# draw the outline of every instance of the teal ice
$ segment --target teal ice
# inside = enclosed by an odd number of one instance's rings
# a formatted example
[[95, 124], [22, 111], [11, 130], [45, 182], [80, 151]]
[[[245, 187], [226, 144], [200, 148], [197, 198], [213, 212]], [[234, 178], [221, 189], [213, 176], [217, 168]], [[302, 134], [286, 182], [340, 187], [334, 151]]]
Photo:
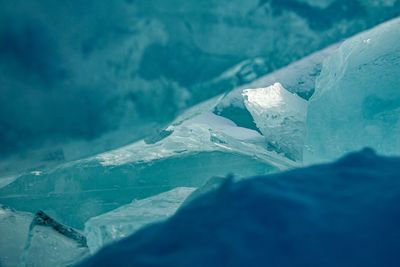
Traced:
[[400, 85], [399, 81], [400, 75], [400, 19], [395, 19], [366, 32], [360, 34], [346, 41], [324, 61], [321, 73], [316, 82], [316, 90], [309, 102], [307, 121], [307, 137], [305, 145], [305, 163], [312, 163], [333, 160], [346, 153], [366, 147], [370, 147], [382, 154], [389, 155], [399, 154], [400, 148]]
[[[39, 4], [18, 2], [21, 6], [7, 2], [0, 11], [0, 60], [0, 100], [0, 266], [60, 267], [76, 265], [83, 260], [87, 266], [110, 263], [114, 252], [119, 255], [115, 263], [130, 265], [124, 250], [136, 252], [132, 257], [143, 266], [163, 266], [162, 259], [176, 267], [183, 261], [189, 266], [285, 266], [266, 258], [259, 263], [247, 259], [266, 243], [259, 239], [245, 248], [243, 244], [258, 226], [260, 237], [273, 230], [261, 228], [268, 220], [280, 236], [273, 235], [267, 257], [277, 256], [282, 236], [295, 239], [291, 245], [306, 239], [307, 250], [303, 255], [319, 255], [326, 248], [297, 233], [309, 233], [307, 224], [295, 225], [296, 219], [309, 222], [337, 248], [336, 234], [322, 218], [335, 214], [328, 222], [352, 230], [353, 223], [368, 219], [365, 225], [386, 233], [379, 220], [394, 215], [391, 204], [397, 193], [390, 191], [386, 197], [378, 191], [373, 199], [376, 203], [351, 198], [360, 194], [356, 183], [367, 176], [387, 190], [395, 181], [400, 145], [400, 0], [330, 0], [168, 1], [158, 0], [144, 1], [130, 0], [107, 3], [72, 1], [57, 6], [47, 1]], [[350, 242], [376, 239], [348, 232]], [[379, 213], [379, 200], [385, 205], [382, 214], [367, 214], [368, 207]], [[363, 213], [357, 214], [346, 208], [361, 207]], [[378, 155], [368, 150], [347, 156], [366, 147], [373, 149]], [[267, 220], [265, 210], [278, 216]], [[223, 254], [216, 254], [207, 248], [215, 248]], [[198, 238], [188, 242], [185, 235]], [[390, 229], [392, 222], [382, 221]], [[237, 259], [230, 265], [224, 260]], [[349, 178], [349, 188], [342, 182]], [[374, 192], [369, 186], [364, 192]], [[380, 249], [375, 255], [385, 255]], [[353, 220], [347, 224], [346, 215]], [[297, 231], [291, 233], [288, 225]]]

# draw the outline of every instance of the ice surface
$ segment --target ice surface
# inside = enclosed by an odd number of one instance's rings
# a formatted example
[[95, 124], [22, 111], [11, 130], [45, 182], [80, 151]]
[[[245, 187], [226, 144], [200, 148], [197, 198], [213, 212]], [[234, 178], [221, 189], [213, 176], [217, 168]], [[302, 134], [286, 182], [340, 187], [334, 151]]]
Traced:
[[82, 267], [97, 266], [213, 266], [260, 266], [283, 267], [303, 266], [350, 267], [358, 266], [369, 267], [381, 266], [390, 267], [398, 267], [399, 236], [398, 217], [400, 189], [399, 171], [400, 157], [394, 158], [378, 156], [369, 149], [358, 153], [352, 154], [334, 163], [315, 166], [247, 180], [236, 183], [226, 182], [216, 191], [199, 198], [180, 210], [166, 222], [145, 228], [131, 236], [103, 249], [96, 255], [80, 265]]
[[164, 220], [174, 214], [187, 197], [195, 190], [195, 188], [179, 187], [170, 191], [148, 198], [141, 200], [135, 200], [131, 203], [120, 207], [105, 214], [92, 218], [87, 222], [85, 224], [85, 233], [91, 253], [95, 252], [107, 243], [113, 242], [130, 235], [144, 226]]
[[24, 250], [26, 240], [27, 240], [30, 225], [33, 218], [33, 214], [25, 212], [19, 212], [6, 207], [0, 204], [0, 266], [5, 267], [11, 267], [18, 266], [22, 254]]
[[209, 179], [200, 187], [196, 189], [193, 193], [188, 196], [182, 204], [180, 208], [182, 208], [189, 204], [190, 202], [199, 197], [209, 192], [216, 190], [225, 182], [229, 179], [235, 178], [229, 175], [225, 177], [213, 177]]
[[[1, 20], [0, 35], [0, 81], [3, 97], [0, 101], [0, 125], [9, 125], [0, 132], [0, 156], [15, 154], [44, 143], [53, 148], [54, 142], [61, 141], [59, 145], [68, 161], [102, 152], [141, 139], [152, 131], [154, 125], [163, 126], [171, 121], [182, 110], [211, 97], [230, 90], [280, 68], [324, 47], [399, 14], [400, 9], [399, 0], [350, 1], [280, 0], [202, 0], [201, 4], [195, 1], [180, 0], [118, 1], [99, 3], [94, 0], [88, 0], [85, 6], [78, 0], [60, 3], [55, 6], [45, 1], [34, 4], [24, 0], [3, 3], [0, 13]], [[14, 175], [16, 170], [28, 170], [43, 164], [42, 153], [25, 153], [5, 166], [0, 163], [0, 175]], [[287, 90], [292, 90], [283, 81], [279, 80]], [[273, 82], [258, 87], [270, 86]]]
[[5, 267], [24, 266], [35, 267], [45, 267], [68, 266], [81, 260], [89, 253], [84, 236], [75, 230], [59, 223], [41, 211], [35, 214], [13, 210], [4, 206], [0, 206], [0, 266]]
[[241, 94], [244, 89], [254, 89], [268, 86], [278, 82], [281, 83], [284, 88], [293, 93], [295, 93], [305, 99], [309, 99], [314, 92], [315, 88], [315, 81], [320, 73], [324, 59], [328, 57], [333, 52], [336, 50], [340, 43], [337, 43], [307, 56], [284, 67], [268, 74], [260, 76], [256, 79], [248, 83], [242, 85], [227, 93], [216, 107], [217, 111], [230, 106], [243, 106], [241, 99]]
[[[242, 97], [244, 87], [225, 96], [220, 96], [195, 106], [180, 116], [171, 124], [152, 137], [91, 158], [66, 164], [51, 170], [34, 170], [30, 173], [8, 181], [9, 184], [0, 189], [0, 202], [24, 211], [36, 212], [38, 210], [43, 210], [55, 216], [63, 223], [81, 229], [86, 221], [90, 218], [107, 212], [129, 203], [133, 199], [143, 199], [181, 186], [198, 187], [210, 178], [216, 176], [225, 176], [231, 172], [238, 177], [254, 176], [294, 167], [298, 165], [284, 156], [283, 150], [291, 159], [299, 159], [298, 139], [300, 135], [293, 134], [293, 139], [284, 137], [281, 133], [272, 135], [268, 125], [261, 126], [264, 120], [258, 115], [253, 117], [255, 109]], [[314, 90], [313, 82], [319, 71], [320, 62], [335, 48], [329, 48], [257, 81], [251, 87], [273, 81], [282, 80], [282, 84], [305, 98]], [[303, 111], [304, 101], [287, 93], [288, 99], [296, 99], [288, 107], [295, 103]], [[232, 112], [229, 107], [239, 108], [239, 113]], [[275, 152], [268, 144], [275, 144]], [[236, 98], [238, 91], [240, 99]], [[254, 104], [260, 100], [254, 99]]]
[[239, 126], [253, 129], [259, 131], [252, 116], [246, 107], [242, 92], [247, 89], [254, 89], [267, 87], [278, 82], [287, 90], [298, 95], [305, 99], [309, 99], [315, 89], [315, 81], [320, 72], [323, 60], [335, 50], [338, 45], [332, 45], [332, 46], [312, 54], [277, 71], [260, 77], [252, 82], [239, 87], [226, 94], [221, 96], [219, 101], [215, 105], [213, 112], [218, 115], [225, 117], [233, 121]]
[[310, 101], [307, 122], [307, 134], [305, 156], [305, 162], [310, 163], [335, 159], [347, 152], [369, 146], [384, 154], [400, 154], [400, 38], [400, 19], [395, 19], [366, 32], [360, 34], [346, 41], [324, 62], [321, 75], [317, 81], [316, 91]]
[[255, 123], [267, 140], [267, 142], [279, 152], [285, 154], [285, 156], [294, 160], [302, 160], [303, 140], [305, 133], [305, 122], [307, 111], [307, 101], [283, 88], [279, 82], [273, 85], [265, 88], [251, 89], [247, 89], [243, 91], [244, 103], [254, 119]]
[[232, 174], [237, 178], [264, 174], [297, 166], [298, 164], [273, 151], [267, 149], [265, 137], [255, 130], [238, 126], [230, 120], [206, 110], [214, 106], [210, 101], [190, 110], [178, 118], [158, 136], [86, 159], [62, 165], [49, 171], [34, 171], [19, 177], [14, 181], [0, 189], [0, 202], [11, 206], [20, 210], [34, 212], [42, 210], [59, 219], [61, 223], [80, 229], [89, 218], [102, 214], [129, 203], [134, 199], [143, 199], [179, 187], [199, 187], [211, 177]]
[[[301, 156], [303, 138], [301, 132], [304, 131], [303, 127], [300, 122], [298, 126], [292, 129], [300, 129], [297, 133], [293, 131], [294, 137], [284, 138], [280, 134], [273, 136], [271, 130], [273, 129], [267, 129], [266, 125], [263, 126], [263, 119], [259, 116], [255, 116], [254, 109], [251, 105], [246, 104], [245, 90], [268, 87], [276, 83], [281, 83], [283, 87], [291, 93], [299, 96], [304, 99], [308, 99], [313, 93], [315, 89], [315, 81], [321, 70], [322, 61], [336, 49], [338, 45], [333, 45], [327, 48], [308, 56], [277, 71], [260, 77], [252, 82], [239, 87], [229, 93], [220, 96], [213, 101], [215, 107], [210, 107], [216, 115], [222, 116], [231, 120], [238, 126], [257, 131], [265, 136], [266, 142], [269, 149], [283, 154], [291, 159], [301, 161], [302, 155]], [[305, 101], [291, 94], [289, 99], [295, 99], [294, 101], [299, 104], [298, 108], [299, 114], [298, 118], [299, 122], [304, 121], [305, 109]], [[260, 100], [253, 99], [255, 103], [263, 100], [262, 94], [255, 94], [254, 97], [260, 96]], [[282, 109], [280, 114], [283, 116], [287, 110]], [[259, 108], [260, 112], [265, 112], [263, 107], [261, 111]], [[259, 127], [263, 127], [262, 131]], [[271, 145], [275, 142], [275, 146]]]
[[[300, 166], [305, 102], [282, 88], [307, 100], [315, 90], [315, 79], [320, 73], [322, 60], [333, 53], [325, 64], [312, 101], [337, 93], [313, 112], [316, 121], [311, 126], [307, 154], [308, 163], [324, 157], [331, 158], [366, 144], [388, 154], [399, 152], [399, 90], [395, 77], [399, 77], [398, 23], [379, 31], [366, 33], [347, 42], [337, 51], [335, 45], [272, 73], [284, 65], [400, 13], [400, 1], [294, 0], [224, 0], [184, 1], [180, 0], [118, 1], [100, 4], [90, 0], [84, 5], [76, 0], [63, 4], [32, 4], [17, 0], [12, 4], [5, 4], [0, 11], [0, 81], [2, 91], [0, 103], [0, 139], [0, 202], [16, 209], [0, 207], [0, 266], [63, 266], [76, 263], [88, 253], [85, 237], [80, 233], [86, 222], [90, 245], [93, 251], [115, 238], [122, 237], [149, 223], [172, 214], [183, 200], [182, 194], [168, 195], [185, 187], [201, 187], [185, 201], [181, 212], [164, 226], [151, 226], [161, 231], [141, 239], [149, 230], [139, 231], [135, 246], [138, 250], [161, 235], [165, 236], [151, 245], [151, 257], [135, 252], [132, 261], [146, 266], [159, 265], [177, 266], [180, 261], [200, 257], [186, 266], [202, 265], [210, 257], [221, 257], [205, 265], [250, 265], [259, 258], [251, 255], [270, 255], [269, 265], [279, 261], [279, 252], [285, 250], [285, 259], [306, 260], [315, 255], [328, 256], [318, 265], [329, 266], [335, 258], [350, 254], [351, 246], [346, 243], [338, 249], [323, 250], [323, 245], [334, 247], [343, 233], [321, 231], [328, 229], [347, 229], [343, 219], [367, 210], [368, 198], [358, 206], [351, 204], [358, 192], [347, 192], [347, 184], [329, 184], [316, 178], [298, 184], [279, 182], [253, 183], [232, 198], [229, 194], [231, 189], [243, 187], [229, 184], [229, 177], [241, 178], [273, 173]], [[358, 157], [321, 170], [324, 177], [333, 169], [351, 173], [350, 181], [359, 169], [368, 172], [375, 163], [386, 160], [364, 155], [375, 159], [357, 166]], [[353, 220], [368, 234], [376, 221], [385, 217], [385, 210], [376, 208], [378, 216], [363, 215]], [[344, 193], [346, 200], [336, 208], [330, 187]], [[214, 203], [211, 210], [199, 213], [192, 201], [206, 205]], [[298, 206], [306, 206], [307, 213], [291, 213]], [[312, 132], [324, 128], [317, 121], [330, 123], [325, 132]], [[165, 255], [182, 249], [186, 252], [164, 259]], [[182, 198], [173, 203], [163, 200], [165, 196]], [[378, 185], [364, 190], [374, 197]], [[373, 198], [375, 204], [386, 199], [391, 191], [384, 196]], [[348, 121], [352, 130], [340, 133]], [[303, 194], [308, 185], [313, 188], [312, 194]], [[366, 256], [383, 254], [378, 248]], [[298, 254], [293, 247], [299, 242], [302, 250]], [[230, 262], [230, 249], [238, 257]], [[255, 217], [263, 223], [246, 223]], [[360, 243], [365, 247], [367, 237], [361, 236]], [[353, 110], [362, 110], [353, 117], [348, 115]], [[259, 209], [264, 211], [252, 217], [251, 212]], [[296, 242], [285, 243], [292, 234]], [[264, 247], [267, 241], [280, 243]], [[355, 99], [362, 95], [361, 107]], [[322, 236], [324, 240], [319, 243], [313, 239]], [[365, 260], [361, 266], [377, 262]], [[341, 168], [340, 164], [350, 166], [351, 170]], [[109, 151], [124, 144], [130, 145]], [[386, 173], [392, 166], [385, 166]]]
[[77, 231], [67, 226], [62, 225], [41, 211], [39, 211], [35, 216], [30, 226], [30, 229], [25, 246], [25, 250], [21, 257], [21, 262], [20, 266], [39, 267], [58, 267], [71, 266], [81, 260], [89, 254], [89, 250], [86, 243], [86, 238]]

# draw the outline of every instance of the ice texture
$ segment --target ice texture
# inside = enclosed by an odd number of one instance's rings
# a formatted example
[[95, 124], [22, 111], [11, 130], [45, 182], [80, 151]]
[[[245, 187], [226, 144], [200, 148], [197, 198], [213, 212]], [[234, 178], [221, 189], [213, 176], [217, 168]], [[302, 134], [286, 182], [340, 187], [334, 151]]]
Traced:
[[187, 206], [181, 209], [168, 221], [142, 229], [131, 236], [103, 249], [97, 254], [80, 265], [80, 267], [123, 266], [195, 266], [260, 266], [283, 267], [303, 266], [350, 267], [358, 266], [369, 267], [381, 266], [390, 267], [398, 267], [398, 257], [400, 228], [398, 227], [400, 186], [399, 171], [400, 157], [380, 157], [370, 150], [365, 150], [347, 156], [334, 163], [314, 166], [246, 180], [236, 183], [226, 182], [217, 190], [193, 201]]
[[315, 89], [315, 82], [321, 71], [323, 61], [332, 53], [336, 50], [340, 43], [335, 43], [321, 50], [315, 52], [301, 59], [279, 69], [261, 76], [228, 92], [218, 104], [216, 108], [220, 110], [229, 106], [241, 106], [241, 94], [244, 89], [253, 89], [266, 87], [278, 82], [282, 84], [283, 87], [289, 91], [298, 95], [307, 100], [311, 97]]
[[144, 226], [164, 220], [173, 215], [184, 201], [196, 188], [183, 187], [179, 187], [169, 191], [152, 197], [141, 200], [135, 200], [131, 203], [120, 207], [105, 214], [92, 218], [87, 222], [85, 224], [85, 233], [91, 253], [95, 252], [103, 246], [111, 242], [114, 242], [135, 232]]
[[[399, 44], [399, 24], [395, 21], [347, 41], [336, 51], [337, 44], [313, 54], [309, 54], [364, 29], [400, 14], [400, 0], [248, 0], [193, 1], [181, 0], [118, 1], [100, 3], [88, 0], [86, 4], [73, 0], [66, 4], [32, 3], [22, 0], [2, 5], [0, 12], [0, 204], [0, 266], [69, 266], [89, 255], [86, 238], [81, 232], [85, 224], [90, 248], [93, 253], [109, 242], [138, 231], [135, 235], [99, 252], [94, 265], [186, 266], [297, 266], [391, 266], [397, 248], [396, 201], [398, 159], [380, 158], [367, 151], [334, 163], [233, 184], [229, 180], [275, 173], [300, 166], [304, 131], [305, 101], [316, 91], [311, 101], [315, 106], [308, 125], [306, 163], [335, 158], [348, 151], [368, 145], [385, 154], [399, 154]], [[180, 205], [181, 211], [165, 223], [148, 226], [173, 214]], [[314, 81], [321, 71], [321, 61], [329, 55], [316, 86]], [[190, 190], [200, 187], [184, 201]], [[108, 253], [118, 257], [103, 258]]]
[[23, 253], [26, 241], [28, 236], [30, 225], [34, 215], [30, 213], [16, 211], [12, 209], [2, 205], [0, 205], [0, 266], [5, 267], [13, 267], [19, 265], [21, 256]]
[[307, 133], [305, 155], [305, 162], [309, 163], [332, 160], [339, 157], [345, 153], [359, 149], [366, 146], [372, 147], [380, 153], [392, 155], [400, 154], [400, 19], [395, 19], [347, 40], [331, 55], [324, 62], [321, 74], [317, 81], [315, 93], [310, 100], [307, 121]]
[[85, 222], [90, 218], [107, 212], [129, 203], [134, 199], [143, 199], [179, 187], [199, 187], [211, 177], [232, 174], [238, 178], [264, 174], [299, 166], [297, 163], [273, 151], [268, 150], [265, 137], [255, 130], [237, 126], [233, 121], [210, 112], [219, 99], [212, 99], [189, 110], [180, 116], [169, 126], [151, 138], [139, 141], [118, 149], [85, 159], [65, 164], [51, 170], [35, 171], [20, 176], [14, 181], [0, 189], [0, 202], [22, 211], [36, 212], [42, 210], [56, 217], [60, 222], [82, 230]]
[[259, 131], [251, 114], [245, 104], [245, 100], [243, 96], [243, 91], [249, 89], [254, 89], [267, 87], [277, 83], [279, 83], [290, 92], [295, 94], [306, 100], [308, 100], [314, 92], [315, 88], [315, 81], [321, 70], [323, 60], [337, 48], [338, 44], [336, 44], [312, 54], [283, 68], [276, 71], [260, 77], [252, 82], [241, 86], [220, 97], [221, 98], [215, 106], [213, 110], [214, 113], [229, 119], [239, 126]]
[[265, 137], [267, 141], [276, 151], [284, 154], [285, 156], [294, 160], [302, 160], [303, 140], [305, 133], [305, 122], [307, 111], [307, 101], [283, 88], [279, 82], [265, 88], [251, 89], [247, 89], [243, 91], [244, 102], [246, 107], [252, 115], [257, 126]]
[[[0, 165], [0, 176], [13, 175], [15, 171], [27, 170], [43, 164], [42, 158], [48, 153], [26, 153], [17, 158], [18, 153], [46, 143], [52, 149], [60, 142], [56, 149], [63, 149], [66, 161], [85, 157], [141, 139], [152, 131], [154, 124], [163, 126], [171, 121], [181, 111], [200, 102], [249, 82], [360, 31], [399, 14], [400, 9], [399, 0], [334, 0], [330, 1], [302, 0], [202, 0], [201, 5], [197, 1], [177, 0], [155, 0], [141, 1], [125, 0], [100, 3], [95, 0], [87, 0], [84, 6], [80, 0], [72, 0], [54, 5], [42, 0], [35, 4], [25, 0], [16, 0], [8, 2], [3, 1], [0, 11], [0, 77], [1, 85], [0, 112], [0, 125], [4, 126], [0, 132], [0, 156], [17, 154], [10, 164]], [[291, 90], [286, 84], [280, 81], [286, 89]]]
[[[253, 105], [246, 105], [246, 98], [244, 95], [244, 90], [264, 88], [278, 83], [293, 95], [289, 98], [299, 103], [299, 119], [304, 121], [304, 115], [300, 115], [300, 113], [305, 113], [305, 100], [309, 99], [314, 92], [315, 88], [315, 81], [321, 70], [323, 60], [337, 48], [339, 44], [335, 44], [322, 50], [312, 54], [277, 71], [260, 77], [249, 83], [241, 86], [228, 93], [219, 96], [212, 109], [214, 113], [230, 120], [240, 127], [254, 130], [265, 135], [268, 149], [284, 154], [294, 160], [301, 161], [302, 141], [304, 137], [301, 137], [300, 131], [304, 131], [303, 126], [299, 125], [297, 134], [298, 140], [298, 145], [294, 145], [290, 152], [287, 148], [287, 144], [291, 142], [295, 144], [294, 140], [290, 140], [292, 137], [285, 138], [277, 136], [268, 136], [275, 138], [280, 138], [280, 141], [286, 142], [286, 148], [284, 151], [285, 144], [272, 146], [272, 143], [267, 136], [271, 131], [267, 129], [260, 130], [263, 119], [257, 115], [258, 126], [254, 119], [254, 110], [250, 111]], [[253, 97], [260, 96], [260, 100], [253, 99], [256, 103], [263, 100], [263, 94], [258, 94]], [[281, 116], [285, 116], [286, 109], [281, 109]], [[261, 113], [264, 108], [258, 109]]]
[[60, 267], [69, 266], [81, 260], [90, 253], [86, 244], [86, 238], [77, 231], [67, 226], [61, 224], [41, 211], [35, 214], [17, 211], [0, 205], [0, 266], [5, 267], [23, 266], [36, 267]]
[[25, 246], [24, 252], [21, 257], [21, 261], [20, 266], [39, 267], [59, 267], [72, 266], [90, 254], [86, 242], [86, 238], [76, 230], [70, 227], [61, 224], [40, 210], [35, 215], [31, 224], [30, 225], [30, 229]]

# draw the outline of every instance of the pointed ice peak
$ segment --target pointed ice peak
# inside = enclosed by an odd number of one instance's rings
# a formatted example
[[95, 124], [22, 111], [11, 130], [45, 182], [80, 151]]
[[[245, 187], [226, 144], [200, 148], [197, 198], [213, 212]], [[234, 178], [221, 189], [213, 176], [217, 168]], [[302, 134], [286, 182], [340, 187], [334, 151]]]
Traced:
[[284, 88], [279, 82], [265, 88], [249, 89], [245, 89], [242, 94], [244, 98], [244, 102], [247, 109], [252, 112], [249, 110], [256, 111], [250, 107], [257, 107], [263, 110], [257, 110], [263, 113], [267, 112], [276, 111], [282, 111], [289, 112], [294, 115], [295, 114], [298, 116], [305, 116], [305, 112], [307, 104], [307, 101], [293, 93], [290, 92]]
[[296, 95], [288, 91], [279, 83], [275, 84], [265, 88], [249, 89], [243, 90], [242, 95], [244, 98], [244, 103], [247, 109], [251, 114], [257, 126], [261, 132], [267, 139], [270, 145], [279, 152], [283, 153], [289, 158], [296, 160], [301, 160], [302, 149], [303, 145], [303, 140], [305, 133], [305, 122], [307, 110], [307, 101]]

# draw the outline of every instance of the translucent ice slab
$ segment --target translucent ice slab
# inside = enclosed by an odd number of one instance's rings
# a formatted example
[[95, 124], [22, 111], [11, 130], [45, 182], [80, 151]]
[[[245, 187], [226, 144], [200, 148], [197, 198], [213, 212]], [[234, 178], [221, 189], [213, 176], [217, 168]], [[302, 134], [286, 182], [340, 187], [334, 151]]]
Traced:
[[142, 200], [134, 201], [117, 209], [90, 219], [85, 225], [85, 231], [88, 241], [88, 245], [92, 253], [96, 251], [104, 245], [122, 238], [128, 236], [144, 226], [153, 223], [161, 221], [174, 214], [183, 202], [196, 188], [179, 187], [170, 191], [148, 198]]
[[348, 40], [324, 62], [321, 75], [317, 81], [316, 91], [310, 101], [307, 122], [307, 134], [305, 156], [305, 161], [309, 163], [330, 160], [338, 157], [347, 152], [367, 146], [371, 147], [383, 154], [400, 154], [400, 19], [395, 19], [366, 32], [360, 34]]
[[71, 266], [84, 258], [89, 252], [86, 242], [86, 238], [81, 234], [72, 228], [61, 224], [56, 221], [40, 210], [35, 216], [30, 226], [30, 229], [25, 246], [25, 250], [21, 258], [21, 266], [38, 267], [58, 267]]
[[242, 86], [222, 96], [220, 100], [215, 104], [214, 113], [227, 118], [233, 121], [239, 126], [253, 129], [259, 131], [252, 115], [247, 108], [243, 96], [243, 91], [249, 89], [265, 88], [274, 84], [279, 83], [290, 92], [295, 94], [306, 100], [310, 98], [315, 89], [315, 81], [320, 73], [323, 60], [335, 50], [338, 45], [337, 44], [310, 55], [277, 71], [261, 77], [250, 83]]
[[279, 82], [273, 85], [265, 88], [251, 89], [247, 89], [242, 92], [245, 99], [245, 105], [251, 114], [257, 126], [266, 138], [268, 143], [277, 151], [285, 154], [285, 156], [294, 160], [302, 160], [303, 140], [305, 133], [305, 122], [307, 110], [307, 101], [283, 88]]
[[30, 213], [22, 212], [18, 212], [4, 206], [0, 204], [0, 266], [5, 267], [9, 267], [18, 266], [22, 254], [24, 250], [25, 243], [27, 239], [31, 222], [34, 216]]
[[197, 107], [189, 111], [175, 121], [171, 126], [160, 132], [160, 135], [87, 159], [65, 164], [50, 171], [35, 171], [20, 177], [13, 182], [0, 189], [0, 202], [24, 211], [35, 212], [40, 209], [57, 218], [63, 223], [82, 230], [84, 223], [90, 218], [109, 211], [131, 202], [134, 199], [143, 199], [172, 189], [176, 187], [198, 187], [210, 178], [216, 176], [225, 176], [230, 173], [237, 177], [245, 177], [269, 173], [297, 166], [296, 163], [275, 152], [267, 150], [265, 138], [258, 131], [238, 126], [230, 120], [206, 111], [213, 106], [206, 103], [201, 107]]
[[89, 252], [86, 242], [86, 238], [74, 229], [59, 223], [41, 211], [35, 214], [13, 210], [4, 206], [0, 205], [0, 266], [5, 267], [23, 266], [36, 267], [45, 267], [68, 266], [84, 258]]
[[336, 162], [250, 179], [236, 183], [228, 182], [217, 190], [199, 198], [178, 212], [166, 222], [142, 229], [135, 234], [106, 248], [79, 266], [84, 267], [131, 266], [139, 267], [190, 266], [228, 266], [232, 267], [255, 266], [283, 267], [314, 266], [334, 267], [373, 266], [398, 267], [398, 262], [400, 245], [398, 241], [400, 230], [398, 226], [400, 185], [399, 172], [400, 157], [385, 157], [377, 155], [371, 150], [367, 150], [349, 155]]

